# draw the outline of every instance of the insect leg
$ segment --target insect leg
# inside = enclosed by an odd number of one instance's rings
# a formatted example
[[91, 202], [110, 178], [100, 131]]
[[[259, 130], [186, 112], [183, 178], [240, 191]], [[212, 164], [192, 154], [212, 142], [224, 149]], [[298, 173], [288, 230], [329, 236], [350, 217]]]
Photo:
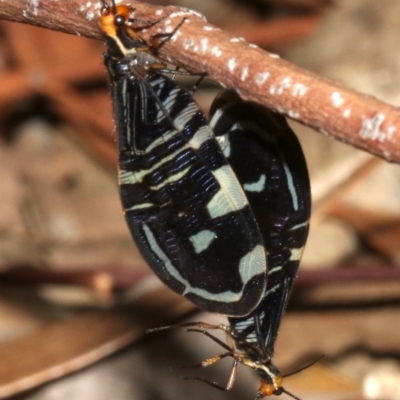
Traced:
[[207, 73], [203, 73], [201, 74], [197, 74], [195, 75], [199, 75], [199, 79], [195, 83], [191, 89], [190, 92], [193, 96], [196, 91], [201, 82], [204, 80], [207, 75]]
[[192, 327], [196, 327], [202, 329], [214, 330], [218, 329], [223, 331], [226, 332], [230, 332], [230, 327], [226, 325], [222, 324], [214, 325], [216, 324], [211, 324], [199, 321], [195, 321], [197, 322], [190, 322], [182, 323], [175, 325], [169, 325], [153, 328], [147, 329], [146, 331], [147, 333], [151, 333], [169, 329], [183, 328]]
[[[152, 20], [143, 20], [136, 18], [132, 18], [128, 21], [125, 23], [129, 26], [133, 28], [132, 24], [142, 24], [142, 26], [136, 27], [135, 26], [135, 31], [138, 31], [149, 28], [157, 24], [168, 17], [173, 13], [169, 11], [166, 15], [162, 16], [159, 18]], [[137, 9], [133, 8], [132, 8], [131, 12], [133, 12]]]
[[[178, 25], [174, 28], [172, 32], [168, 33], [159, 33], [152, 36], [151, 35], [150, 42], [152, 46], [152, 47], [156, 52], [160, 50], [176, 33], [185, 22], [188, 18], [183, 18]], [[162, 39], [161, 41], [157, 43], [157, 39]]]
[[[235, 347], [230, 328], [229, 326], [222, 324], [216, 325], [198, 321], [196, 322], [191, 322], [183, 323], [176, 325], [171, 325], [163, 326], [155, 328], [147, 329], [145, 333], [152, 333], [160, 331], [169, 329], [182, 328], [188, 328], [195, 327], [186, 331], [190, 332], [198, 332], [203, 334], [208, 337], [215, 342], [225, 349], [233, 353], [234, 353]], [[227, 343], [222, 342], [221, 340], [210, 334], [207, 330], [222, 330], [226, 335], [226, 339]]]
[[[224, 353], [211, 357], [208, 358], [200, 362], [195, 364], [182, 366], [177, 368], [178, 369], [199, 368], [207, 367], [212, 365], [225, 358], [226, 357], [235, 357], [233, 352], [229, 351], [229, 352]], [[189, 379], [190, 378], [182, 377], [185, 379]]]
[[237, 368], [239, 361], [239, 359], [238, 358], [234, 358], [234, 362], [233, 363], [228, 381], [226, 388], [227, 392], [229, 390], [233, 387], [235, 381]]
[[191, 332], [198, 332], [203, 334], [212, 340], [216, 343], [227, 350], [233, 352], [235, 348], [231, 347], [230, 347], [219, 339], [203, 329], [189, 329], [186, 331]]
[[[235, 357], [235, 354], [227, 354], [226, 352], [226, 356], [230, 356], [234, 357], [234, 361], [231, 370], [229, 378], [226, 386], [225, 387], [213, 381], [211, 381], [205, 378], [197, 377], [182, 377], [182, 379], [187, 380], [197, 380], [205, 383], [213, 387], [222, 391], [227, 391], [231, 390], [234, 384], [236, 375], [237, 368], [238, 362], [239, 364], [239, 359]], [[220, 360], [221, 358], [215, 361], [214, 362], [214, 363]]]

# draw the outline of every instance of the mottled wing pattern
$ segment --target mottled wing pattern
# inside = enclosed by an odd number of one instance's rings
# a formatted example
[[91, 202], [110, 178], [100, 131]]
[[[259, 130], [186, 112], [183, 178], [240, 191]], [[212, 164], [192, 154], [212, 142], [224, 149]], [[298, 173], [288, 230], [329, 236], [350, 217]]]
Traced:
[[281, 318], [285, 310], [304, 246], [307, 239], [311, 204], [310, 187], [306, 163], [298, 140], [287, 124], [284, 118], [253, 103], [243, 101], [228, 92], [214, 102], [212, 113], [214, 114], [210, 124], [219, 140], [220, 146], [237, 176], [246, 194], [247, 198], [256, 218], [267, 250], [268, 268], [267, 288], [262, 301], [254, 312], [245, 318], [230, 318], [230, 322], [240, 341], [259, 343], [263, 343], [268, 354], [272, 356], [275, 342]]
[[124, 71], [121, 65], [109, 58], [106, 62], [111, 78], [115, 120], [118, 139], [121, 196], [127, 222], [136, 243], [149, 264], [164, 283], [205, 310], [232, 316], [248, 315], [259, 303], [265, 291], [266, 283], [266, 257], [260, 233], [256, 221], [241, 187], [214, 137], [203, 115], [189, 93], [175, 82], [159, 74], [147, 73], [145, 77], [140, 76], [134, 71]]

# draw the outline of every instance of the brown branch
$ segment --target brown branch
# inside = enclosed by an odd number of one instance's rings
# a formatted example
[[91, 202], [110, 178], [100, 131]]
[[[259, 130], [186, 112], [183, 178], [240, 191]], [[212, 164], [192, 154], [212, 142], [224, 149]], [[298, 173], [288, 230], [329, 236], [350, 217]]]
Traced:
[[[396, 108], [369, 96], [363, 95], [346, 88], [335, 82], [317, 76], [293, 65], [240, 39], [229, 35], [206, 22], [199, 14], [176, 7], [159, 7], [131, 1], [136, 8], [136, 17], [144, 20], [153, 19], [170, 12], [168, 18], [148, 30], [142, 31], [144, 40], [150, 40], [152, 34], [167, 32], [174, 27], [186, 16], [187, 21], [163, 48], [160, 55], [164, 58], [193, 72], [207, 72], [209, 76], [226, 87], [235, 88], [243, 98], [253, 100], [347, 143], [394, 162], [400, 162], [400, 111]], [[23, 22], [48, 28], [94, 38], [102, 38], [98, 23], [100, 3], [80, 0], [61, 1], [53, 0], [3, 0], [0, 4], [0, 18]], [[83, 63], [86, 55], [82, 54]]]

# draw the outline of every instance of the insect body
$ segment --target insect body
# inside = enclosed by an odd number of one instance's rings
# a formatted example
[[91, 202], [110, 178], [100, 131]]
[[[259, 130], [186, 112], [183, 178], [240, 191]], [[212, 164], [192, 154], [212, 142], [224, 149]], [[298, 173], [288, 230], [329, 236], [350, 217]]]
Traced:
[[247, 316], [238, 318], [234, 317], [229, 318], [230, 327], [229, 332], [241, 357], [241, 362], [257, 370], [261, 378], [261, 385], [257, 397], [283, 393], [282, 378], [278, 369], [271, 363], [280, 321], [286, 307], [308, 233], [311, 204], [310, 185], [306, 163], [299, 142], [284, 118], [254, 103], [241, 101], [239, 97], [231, 92], [225, 92], [213, 103], [211, 125], [228, 160], [244, 189], [250, 205], [256, 217], [268, 254], [268, 274], [267, 287], [262, 300], [255, 310]]
[[182, 294], [202, 308], [209, 311], [237, 317], [247, 315], [256, 308], [265, 292], [266, 284], [266, 255], [261, 233], [242, 187], [217, 142], [203, 114], [199, 109], [189, 92], [159, 72], [166, 67], [150, 54], [151, 47], [138, 37], [132, 26], [136, 22], [133, 9], [126, 6], [109, 6], [104, 3], [100, 24], [107, 41], [108, 49], [104, 57], [110, 77], [119, 154], [120, 186], [121, 197], [127, 222], [135, 242], [149, 264], [164, 283], [177, 292]]
[[[221, 390], [230, 390], [234, 384], [237, 365], [241, 363], [257, 371], [261, 379], [261, 384], [256, 398], [285, 393], [298, 400], [298, 398], [282, 387], [283, 378], [279, 370], [273, 363], [274, 347], [281, 319], [286, 307], [308, 234], [311, 200], [309, 179], [306, 164], [299, 142], [284, 118], [254, 103], [242, 101], [233, 91], [225, 91], [214, 102], [211, 110], [212, 118], [210, 124], [224, 154], [229, 162], [245, 192], [251, 208], [256, 218], [267, 251], [268, 273], [266, 290], [261, 301], [255, 309], [245, 317], [228, 317], [229, 325], [213, 325], [201, 322], [187, 323], [178, 326], [190, 327], [189, 331], [202, 332], [223, 347], [226, 352], [205, 360], [194, 367], [204, 367], [212, 365], [225, 357], [232, 357], [234, 361], [230, 376], [226, 386], [198, 377], [187, 377], [205, 382]], [[223, 330], [227, 336], [227, 344], [210, 334], [208, 330]], [[155, 329], [164, 329], [172, 326]]]
[[[200, 366], [211, 365], [225, 357], [234, 357], [234, 363], [230, 378], [226, 387], [201, 379], [220, 389], [228, 390], [233, 386], [237, 363], [241, 363], [256, 370], [262, 379], [257, 398], [285, 392], [279, 371], [272, 362], [275, 341], [281, 317], [285, 309], [307, 235], [310, 209], [310, 196], [307, 169], [298, 141], [283, 119], [257, 105], [224, 95], [214, 102], [211, 123], [215, 136], [189, 92], [164, 75], [165, 67], [151, 52], [155, 50], [140, 38], [133, 27], [136, 22], [132, 7], [103, 4], [101, 26], [106, 38], [108, 49], [104, 56], [110, 77], [119, 154], [120, 192], [127, 222], [136, 244], [153, 270], [169, 287], [185, 296], [203, 309], [228, 316], [230, 325], [215, 326], [203, 323], [192, 324], [227, 350], [224, 354], [206, 360]], [[208, 334], [207, 329], [222, 329], [227, 333], [228, 345]], [[161, 18], [147, 25], [159, 22]]]

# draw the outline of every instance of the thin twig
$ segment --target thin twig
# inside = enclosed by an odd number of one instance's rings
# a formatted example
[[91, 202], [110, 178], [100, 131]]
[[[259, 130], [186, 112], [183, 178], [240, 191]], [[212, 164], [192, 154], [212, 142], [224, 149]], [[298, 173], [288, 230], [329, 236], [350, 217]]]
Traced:
[[[136, 18], [151, 20], [170, 12], [170, 16], [150, 29], [141, 31], [144, 39], [149, 41], [152, 35], [171, 31], [186, 16], [187, 21], [172, 39], [162, 48], [160, 56], [193, 72], [207, 72], [209, 76], [226, 87], [235, 88], [243, 98], [253, 100], [286, 115], [337, 139], [394, 162], [400, 162], [400, 110], [376, 99], [353, 91], [337, 83], [310, 73], [248, 43], [242, 39], [234, 37], [207, 23], [202, 16], [194, 12], [177, 7], [161, 7], [130, 1], [136, 9]], [[100, 3], [80, 0], [61, 1], [55, 0], [26, 1], [16, 0], [3, 0], [0, 4], [0, 18], [23, 22], [70, 33], [99, 39], [102, 37], [98, 24]]]

